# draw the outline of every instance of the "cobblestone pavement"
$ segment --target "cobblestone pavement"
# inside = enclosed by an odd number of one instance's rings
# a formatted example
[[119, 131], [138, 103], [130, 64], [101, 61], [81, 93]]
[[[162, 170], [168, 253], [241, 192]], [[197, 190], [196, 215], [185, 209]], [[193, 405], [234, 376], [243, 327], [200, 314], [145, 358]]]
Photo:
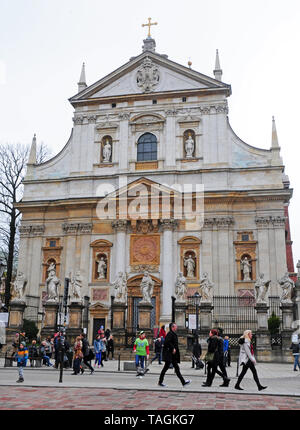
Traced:
[[268, 386], [267, 390], [258, 392], [250, 371], [245, 377], [241, 385], [245, 390], [239, 393], [233, 388], [236, 380], [236, 365], [227, 369], [231, 382], [228, 388], [218, 387], [223, 380], [217, 375], [211, 388], [201, 387], [206, 377], [203, 370], [197, 371], [191, 368], [191, 362], [181, 363], [180, 367], [184, 377], [192, 380], [191, 384], [183, 388], [172, 370], [168, 371], [165, 378], [166, 388], [157, 386], [158, 376], [162, 367], [155, 363], [151, 365], [149, 373], [142, 379], [136, 377], [134, 372], [123, 372], [123, 363], [120, 363], [120, 372], [117, 361], [110, 361], [105, 363], [104, 368], [98, 369], [91, 376], [87, 370], [83, 375], [72, 376], [72, 369], [65, 370], [63, 376], [63, 382], [59, 384], [59, 371], [52, 368], [33, 368], [27, 367], [24, 371], [25, 380], [23, 384], [16, 384], [17, 368], [0, 368], [0, 410], [16, 409], [51, 410], [65, 409], [130, 410], [242, 410], [300, 410], [300, 372], [294, 372], [291, 364], [274, 364], [258, 363], [257, 370], [262, 384]]
[[293, 398], [286, 396], [253, 395], [241, 394], [217, 393], [165, 392], [155, 392], [139, 390], [124, 390], [93, 388], [62, 388], [13, 386], [7, 387], [1, 386], [0, 391], [0, 410], [69, 410], [184, 410], [289, 410], [300, 410], [300, 398]]

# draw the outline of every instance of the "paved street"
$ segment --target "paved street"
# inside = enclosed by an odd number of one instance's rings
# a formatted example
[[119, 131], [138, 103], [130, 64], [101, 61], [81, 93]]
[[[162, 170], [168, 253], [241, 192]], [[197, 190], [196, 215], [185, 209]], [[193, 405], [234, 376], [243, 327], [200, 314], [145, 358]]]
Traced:
[[105, 368], [96, 369], [92, 376], [87, 369], [83, 375], [71, 375], [72, 369], [64, 370], [63, 382], [59, 384], [59, 371], [52, 368], [33, 368], [27, 367], [24, 371], [25, 382], [21, 384], [16, 384], [17, 374], [17, 368], [3, 368], [3, 360], [0, 360], [0, 409], [97, 409], [101, 410], [134, 409], [140, 410], [219, 409], [289, 409], [300, 409], [300, 372], [294, 372], [292, 364], [274, 364], [258, 363], [257, 370], [262, 384], [267, 385], [268, 389], [262, 392], [258, 392], [250, 371], [245, 377], [241, 385], [245, 391], [237, 392], [233, 387], [236, 380], [236, 363], [231, 367], [227, 369], [231, 382], [228, 388], [219, 387], [223, 380], [217, 375], [211, 388], [206, 388], [201, 386], [205, 379], [204, 370], [191, 369], [191, 362], [181, 362], [181, 371], [185, 378], [193, 380], [191, 384], [183, 388], [172, 369], [168, 371], [165, 378], [166, 388], [157, 386], [158, 376], [162, 367], [157, 362], [150, 366], [150, 371], [142, 379], [135, 377], [135, 372], [123, 371], [123, 362], [119, 363], [121, 371], [118, 371], [118, 360], [105, 362]]

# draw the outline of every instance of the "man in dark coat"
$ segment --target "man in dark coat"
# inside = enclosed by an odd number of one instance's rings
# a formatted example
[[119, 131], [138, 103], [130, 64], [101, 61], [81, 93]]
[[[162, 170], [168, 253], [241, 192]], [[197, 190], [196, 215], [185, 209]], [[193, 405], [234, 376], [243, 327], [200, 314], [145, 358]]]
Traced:
[[178, 338], [176, 332], [178, 326], [174, 323], [170, 323], [169, 327], [169, 331], [165, 339], [163, 350], [163, 360], [165, 363], [160, 375], [158, 385], [165, 387], [167, 386], [163, 382], [165, 374], [169, 368], [171, 364], [173, 365], [175, 372], [177, 376], [180, 380], [183, 386], [187, 385], [192, 381], [188, 380], [185, 380], [181, 374], [178, 364], [180, 363], [180, 354], [178, 344]]

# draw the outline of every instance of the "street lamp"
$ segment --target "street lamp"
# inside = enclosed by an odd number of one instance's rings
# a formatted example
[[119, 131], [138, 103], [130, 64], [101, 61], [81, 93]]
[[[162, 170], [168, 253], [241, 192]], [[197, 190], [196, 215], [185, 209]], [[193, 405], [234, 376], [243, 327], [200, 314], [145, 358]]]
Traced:
[[193, 301], [196, 307], [196, 333], [195, 333], [198, 338], [198, 334], [199, 318], [198, 320], [199, 307], [201, 299], [201, 295], [196, 291], [192, 297], [193, 297]]

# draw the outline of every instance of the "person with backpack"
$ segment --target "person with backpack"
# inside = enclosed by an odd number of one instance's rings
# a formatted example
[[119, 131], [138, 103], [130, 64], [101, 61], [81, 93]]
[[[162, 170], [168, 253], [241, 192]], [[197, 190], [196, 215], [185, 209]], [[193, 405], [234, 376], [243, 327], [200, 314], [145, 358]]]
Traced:
[[193, 344], [192, 355], [192, 368], [196, 367], [196, 370], [199, 370], [203, 368], [204, 366], [201, 360], [200, 359], [202, 352], [202, 348], [199, 342], [198, 336], [196, 335], [195, 335]]
[[[201, 385], [205, 387], [210, 387], [214, 379], [216, 373], [223, 378], [223, 384], [220, 386], [227, 387], [229, 384], [230, 380], [227, 376], [226, 369], [224, 373], [223, 358], [223, 339], [218, 336], [218, 330], [214, 329], [211, 329], [209, 334], [208, 343], [208, 348], [207, 353], [205, 357], [207, 364], [207, 377], [206, 381]], [[221, 373], [217, 368], [219, 365]]]
[[246, 330], [243, 335], [238, 342], [240, 345], [240, 350], [238, 362], [243, 368], [234, 387], [235, 389], [240, 390], [244, 390], [239, 386], [249, 368], [253, 375], [253, 377], [257, 385], [259, 391], [263, 390], [267, 388], [267, 386], [262, 386], [259, 380], [255, 366], [256, 364], [256, 359], [255, 359], [253, 346], [251, 342], [252, 336], [252, 330]]

